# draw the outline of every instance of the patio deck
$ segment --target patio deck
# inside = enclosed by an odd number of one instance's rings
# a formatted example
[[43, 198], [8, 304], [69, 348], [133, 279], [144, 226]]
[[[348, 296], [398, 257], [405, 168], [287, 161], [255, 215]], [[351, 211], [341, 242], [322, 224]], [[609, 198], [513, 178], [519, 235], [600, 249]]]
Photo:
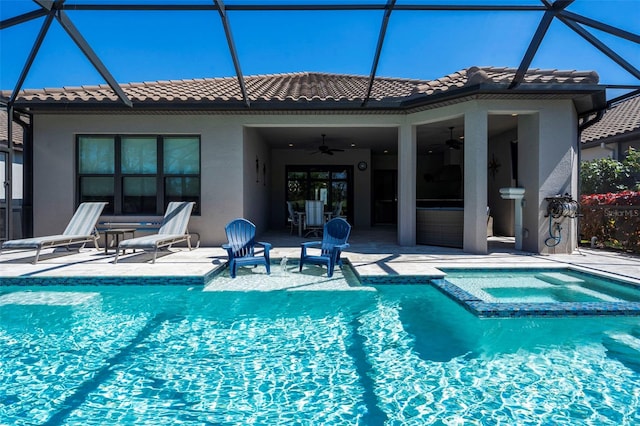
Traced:
[[[476, 255], [465, 253], [459, 249], [427, 246], [402, 247], [397, 245], [395, 227], [375, 227], [368, 230], [354, 230], [349, 241], [351, 246], [344, 254], [361, 278], [371, 279], [393, 276], [437, 276], [442, 274], [437, 268], [471, 267], [486, 268], [498, 267], [507, 268], [562, 267], [570, 266], [611, 275], [640, 283], [640, 257], [627, 254], [588, 249], [581, 249], [572, 255], [539, 255], [514, 250], [512, 239], [495, 237], [489, 240], [490, 253], [486, 255]], [[159, 253], [155, 264], [151, 264], [152, 253], [130, 252], [120, 258], [117, 265], [112, 264], [115, 256], [112, 251], [106, 256], [103, 250], [83, 249], [78, 253], [68, 253], [64, 249], [44, 250], [37, 265], [32, 264], [34, 252], [4, 252], [0, 257], [0, 277], [76, 277], [159, 276], [206, 276], [226, 264], [226, 252], [220, 247], [203, 247], [190, 251], [181, 246]], [[299, 258], [301, 241], [311, 241], [281, 230], [264, 233], [259, 240], [273, 243], [271, 254], [272, 259], [287, 257], [294, 260]]]

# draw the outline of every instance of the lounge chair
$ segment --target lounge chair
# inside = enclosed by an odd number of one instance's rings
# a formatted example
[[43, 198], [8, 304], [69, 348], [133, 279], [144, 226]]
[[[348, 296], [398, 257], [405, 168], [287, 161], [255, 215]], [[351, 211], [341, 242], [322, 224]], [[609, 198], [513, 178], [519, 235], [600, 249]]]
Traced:
[[12, 249], [36, 250], [34, 265], [38, 262], [40, 253], [43, 248], [47, 248], [66, 247], [69, 251], [70, 245], [83, 244], [89, 242], [93, 242], [96, 248], [99, 249], [98, 243], [99, 235], [96, 229], [96, 224], [107, 202], [87, 202], [81, 204], [76, 211], [62, 234], [6, 241], [2, 245], [1, 250]]
[[[299, 266], [299, 271], [301, 272], [304, 264], [308, 263], [327, 266], [327, 276], [332, 277], [335, 265], [342, 266], [342, 261], [340, 257], [343, 250], [349, 247], [347, 241], [350, 234], [351, 226], [345, 219], [339, 218], [335, 218], [324, 224], [323, 237], [322, 241], [306, 242], [301, 244], [301, 254]], [[309, 255], [306, 250], [315, 246], [320, 249], [320, 255]]]
[[117, 263], [120, 250], [124, 251], [127, 249], [153, 250], [153, 258], [152, 263], [155, 263], [158, 250], [164, 247], [170, 247], [174, 244], [179, 242], [186, 241], [189, 249], [192, 249], [190, 240], [191, 236], [188, 232], [188, 224], [194, 204], [194, 202], [170, 202], [168, 206], [158, 233], [121, 241], [116, 250], [116, 256], [113, 263]]
[[[254, 266], [262, 264], [265, 266], [267, 274], [270, 275], [270, 258], [269, 254], [272, 244], [264, 242], [255, 242], [256, 226], [251, 222], [242, 218], [238, 218], [228, 223], [225, 228], [228, 244], [224, 244], [222, 247], [227, 250], [230, 273], [231, 278], [235, 278], [238, 266], [250, 265]], [[261, 245], [264, 249], [261, 255], [255, 255], [255, 245]]]

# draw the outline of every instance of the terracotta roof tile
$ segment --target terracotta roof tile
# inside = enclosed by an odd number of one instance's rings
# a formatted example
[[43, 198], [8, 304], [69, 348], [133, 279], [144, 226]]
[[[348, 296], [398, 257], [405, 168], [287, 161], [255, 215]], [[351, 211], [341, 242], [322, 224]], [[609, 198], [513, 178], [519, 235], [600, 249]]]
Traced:
[[[245, 83], [249, 101], [281, 102], [286, 101], [302, 102], [321, 101], [351, 102], [364, 100], [369, 82], [369, 76], [301, 72], [280, 74], [245, 76]], [[123, 84], [122, 89], [134, 103], [152, 103], [157, 102], [183, 104], [209, 103], [235, 101], [243, 102], [239, 83], [236, 77], [220, 78], [203, 78], [184, 80], [170, 80]], [[391, 101], [416, 96], [428, 96], [478, 84], [509, 84], [515, 75], [516, 69], [499, 67], [471, 67], [431, 81], [423, 80], [377, 77], [374, 81], [370, 97], [371, 101]], [[68, 87], [58, 89], [24, 90], [19, 93], [17, 103], [71, 102], [76, 103], [118, 103], [118, 98], [108, 85]], [[599, 81], [596, 72], [567, 71], [531, 69], [527, 73], [522, 84], [594, 84]], [[7, 98], [11, 93], [3, 92]]]
[[597, 122], [583, 131], [581, 135], [581, 140], [583, 143], [602, 140], [611, 137], [625, 134], [640, 130], [640, 94], [612, 105], [607, 111], [602, 118]]

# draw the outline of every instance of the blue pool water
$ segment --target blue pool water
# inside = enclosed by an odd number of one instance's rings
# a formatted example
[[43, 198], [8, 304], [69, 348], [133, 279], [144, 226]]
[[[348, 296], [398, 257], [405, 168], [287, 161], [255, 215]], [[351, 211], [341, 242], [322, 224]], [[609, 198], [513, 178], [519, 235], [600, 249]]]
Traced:
[[434, 285], [477, 315], [485, 317], [534, 316], [600, 315], [621, 316], [640, 316], [640, 285], [620, 280], [565, 268], [553, 269], [483, 269], [443, 270], [447, 274], [445, 278], [433, 281]]
[[202, 291], [202, 287], [139, 285], [117, 286], [2, 286], [0, 295], [0, 425], [109, 425], [297, 424], [301, 425], [544, 424], [632, 425], [640, 422], [640, 317], [531, 318], [480, 319], [430, 285], [389, 285], [350, 291]]

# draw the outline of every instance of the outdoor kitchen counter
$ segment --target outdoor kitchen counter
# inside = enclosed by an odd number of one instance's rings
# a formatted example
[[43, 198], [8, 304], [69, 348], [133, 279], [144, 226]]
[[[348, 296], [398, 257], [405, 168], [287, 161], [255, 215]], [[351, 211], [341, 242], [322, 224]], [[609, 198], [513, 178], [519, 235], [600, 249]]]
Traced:
[[463, 244], [464, 214], [464, 209], [460, 207], [418, 207], [416, 210], [416, 244], [444, 246], [462, 248]]

